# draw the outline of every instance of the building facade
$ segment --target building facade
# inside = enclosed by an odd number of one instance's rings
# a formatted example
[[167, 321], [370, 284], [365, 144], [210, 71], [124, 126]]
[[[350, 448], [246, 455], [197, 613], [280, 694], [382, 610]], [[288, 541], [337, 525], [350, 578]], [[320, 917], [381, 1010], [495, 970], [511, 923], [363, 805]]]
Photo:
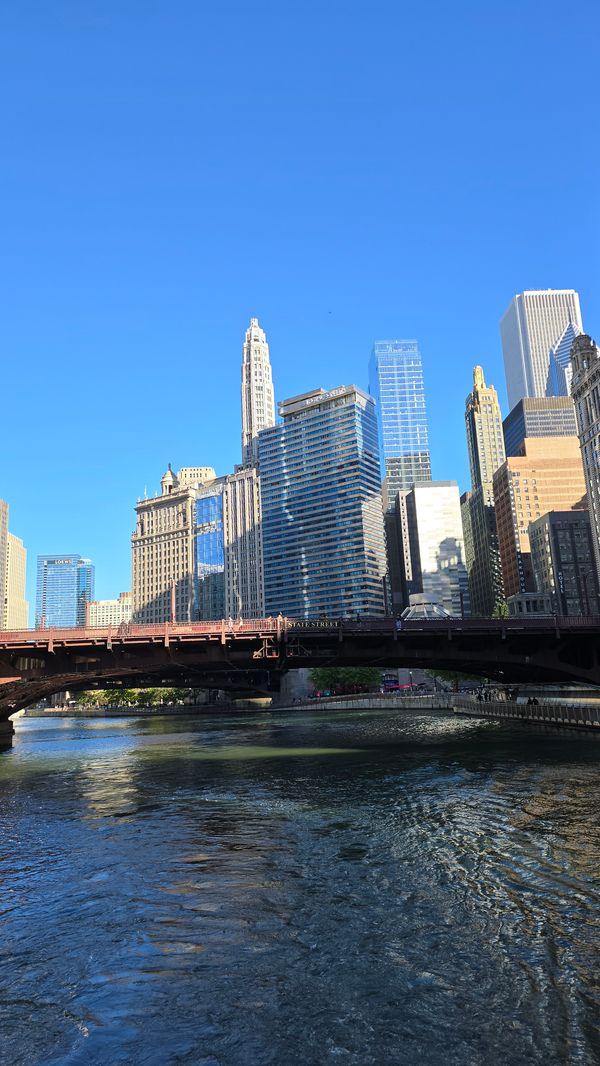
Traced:
[[369, 368], [369, 391], [376, 404], [379, 448], [382, 465], [382, 478], [388, 481], [387, 491], [390, 500], [394, 500], [398, 491], [409, 489], [414, 485], [431, 480], [431, 466], [422, 361], [417, 341], [412, 340], [377, 341], [373, 347]]
[[577, 437], [527, 438], [523, 443], [523, 455], [510, 456], [494, 475], [494, 497], [499, 546], [505, 594], [507, 598], [516, 594], [536, 591], [531, 564], [529, 536], [529, 525], [549, 511], [583, 510], [587, 508], [586, 487]]
[[549, 396], [570, 396], [572, 379], [571, 349], [575, 337], [579, 335], [579, 330], [570, 322], [563, 332], [559, 340], [550, 353], [549, 386], [547, 391]]
[[385, 615], [387, 590], [385, 548], [375, 405], [373, 399], [354, 386], [343, 386], [327, 391], [320, 389], [284, 401], [279, 408], [282, 422], [259, 433], [259, 453], [266, 612], [301, 618], [375, 616]]
[[416, 599], [439, 605], [451, 615], [459, 618], [470, 614], [469, 585], [466, 564], [460, 501], [457, 483], [452, 481], [432, 481], [398, 494], [403, 547], [403, 565], [405, 581], [405, 597], [409, 604]]
[[553, 613], [566, 616], [587, 616], [600, 614], [598, 580], [596, 572], [589, 511], [571, 511], [561, 512], [551, 511], [533, 522], [529, 528], [532, 569], [536, 591], [550, 595]]
[[117, 599], [95, 600], [89, 603], [87, 615], [87, 625], [92, 628], [97, 627], [117, 626], [129, 623], [132, 617], [132, 596], [130, 592], [122, 592]]
[[572, 348], [572, 397], [574, 401], [578, 435], [588, 496], [596, 571], [600, 575], [600, 350], [589, 335], [581, 335], [574, 340]]
[[242, 465], [247, 466], [256, 465], [258, 454], [258, 432], [275, 424], [275, 412], [274, 393], [268, 343], [264, 331], [259, 327], [258, 319], [252, 318], [244, 339], [242, 365], [241, 402], [242, 428]]
[[0, 499], [0, 611], [6, 602], [7, 594], [7, 560], [8, 538], [8, 526], [9, 506], [7, 502]]
[[460, 503], [465, 533], [465, 558], [469, 579], [470, 606], [473, 616], [490, 617], [503, 605], [504, 595], [493, 497], [493, 475], [505, 459], [502, 418], [496, 390], [493, 386], [486, 386], [483, 369], [477, 365], [473, 373], [473, 388], [466, 401], [465, 421], [472, 490]]
[[133, 620], [142, 623], [162, 623], [170, 621], [212, 620], [230, 616], [237, 618], [261, 617], [264, 612], [263, 572], [258, 473], [253, 467], [241, 468], [232, 475], [218, 478], [210, 467], [187, 467], [174, 474], [169, 467], [162, 480], [161, 496], [138, 501], [136, 530], [132, 537], [132, 574]]
[[542, 397], [548, 395], [551, 388], [550, 371], [551, 352], [555, 349], [570, 323], [577, 334], [583, 332], [578, 292], [571, 289], [549, 290], [529, 290], [515, 296], [501, 320], [500, 326], [509, 404], [511, 410], [523, 397]]
[[522, 444], [525, 438], [546, 437], [572, 437], [577, 435], [577, 426], [574, 405], [571, 397], [533, 397], [520, 400], [505, 419], [503, 423], [504, 444], [506, 456], [516, 456], [522, 453]]
[[38, 556], [37, 564], [36, 615], [36, 627], [40, 628], [85, 626], [88, 604], [93, 599], [94, 589], [95, 569], [91, 561], [76, 554]]
[[8, 630], [15, 630], [27, 628], [28, 622], [28, 603], [25, 597], [26, 593], [26, 562], [27, 552], [21, 539], [8, 532], [6, 540], [6, 563], [5, 568], [6, 578], [3, 616], [0, 620], [0, 628]]

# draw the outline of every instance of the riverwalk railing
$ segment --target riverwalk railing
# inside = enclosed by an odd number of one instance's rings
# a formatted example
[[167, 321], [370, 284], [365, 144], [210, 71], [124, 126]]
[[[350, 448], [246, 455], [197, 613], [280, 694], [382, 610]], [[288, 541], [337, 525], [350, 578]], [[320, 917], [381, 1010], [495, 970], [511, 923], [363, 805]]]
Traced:
[[480, 717], [499, 718], [584, 728], [600, 729], [600, 704], [578, 703], [561, 703], [546, 701], [530, 704], [498, 700], [486, 702], [469, 697], [456, 696], [451, 700], [455, 712]]

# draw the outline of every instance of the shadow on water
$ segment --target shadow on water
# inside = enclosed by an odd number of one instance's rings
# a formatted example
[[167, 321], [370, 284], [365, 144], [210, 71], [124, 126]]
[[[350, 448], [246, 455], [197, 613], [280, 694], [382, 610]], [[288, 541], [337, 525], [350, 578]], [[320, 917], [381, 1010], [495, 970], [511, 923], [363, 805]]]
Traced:
[[0, 1013], [3, 1064], [58, 1063], [320, 1064], [324, 1062], [433, 1064], [595, 1062], [600, 1054], [596, 1025], [600, 999], [598, 980], [600, 749], [597, 739], [438, 714], [362, 712], [176, 720], [20, 721], [13, 751], [0, 759], [1, 896]]

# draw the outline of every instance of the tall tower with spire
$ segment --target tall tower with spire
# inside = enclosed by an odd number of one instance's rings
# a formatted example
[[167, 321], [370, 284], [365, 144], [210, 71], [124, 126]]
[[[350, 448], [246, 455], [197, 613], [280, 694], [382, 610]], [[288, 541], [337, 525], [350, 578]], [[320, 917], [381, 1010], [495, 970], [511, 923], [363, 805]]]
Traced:
[[243, 349], [241, 402], [242, 414], [242, 462], [244, 466], [256, 466], [258, 456], [258, 432], [275, 424], [275, 415], [274, 394], [268, 344], [265, 333], [260, 327], [257, 318], [252, 318], [245, 334]]

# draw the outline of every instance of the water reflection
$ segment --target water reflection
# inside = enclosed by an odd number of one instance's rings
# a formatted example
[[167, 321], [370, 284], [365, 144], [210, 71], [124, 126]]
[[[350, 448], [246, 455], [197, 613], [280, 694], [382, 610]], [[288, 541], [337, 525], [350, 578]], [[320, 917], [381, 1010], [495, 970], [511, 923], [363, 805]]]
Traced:
[[306, 718], [111, 720], [100, 723], [20, 721], [14, 750], [0, 760], [1, 1062], [6, 1063], [294, 1064], [342, 1061], [354, 1064], [595, 1062], [598, 1057], [598, 922], [600, 915], [598, 742], [577, 737], [442, 715], [410, 716], [358, 712]]

